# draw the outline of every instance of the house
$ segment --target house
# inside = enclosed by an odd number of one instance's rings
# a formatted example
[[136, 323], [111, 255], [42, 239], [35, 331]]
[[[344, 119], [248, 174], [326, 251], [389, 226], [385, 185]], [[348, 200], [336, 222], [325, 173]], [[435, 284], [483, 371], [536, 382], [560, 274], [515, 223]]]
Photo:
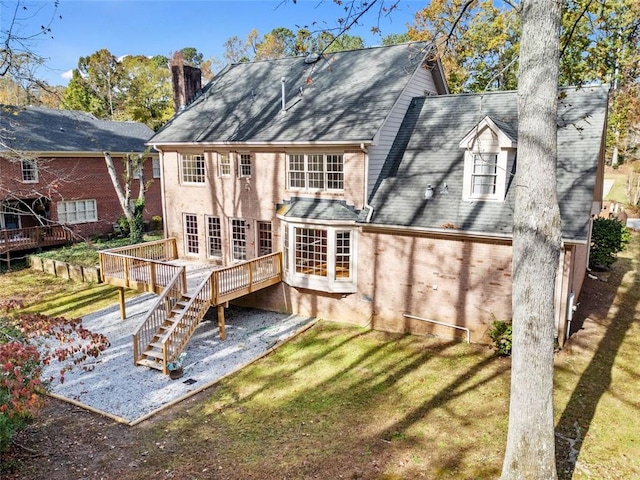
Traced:
[[[0, 106], [0, 228], [5, 236], [8, 232], [15, 237], [22, 237], [27, 228], [49, 225], [63, 225], [64, 229], [84, 238], [113, 232], [114, 225], [123, 214], [113, 185], [108, 174], [103, 151], [111, 152], [119, 176], [124, 173], [123, 163], [117, 160], [132, 152], [144, 152], [145, 142], [154, 134], [146, 125], [134, 122], [120, 122], [99, 120], [89, 113], [33, 107]], [[156, 154], [149, 154], [154, 159], [144, 163], [144, 182], [149, 182], [144, 218], [149, 221], [153, 215], [162, 215], [159, 162]], [[138, 192], [139, 178], [133, 181], [134, 195]]]
[[[424, 43], [412, 43], [328, 54], [321, 57], [302, 57], [229, 65], [211, 83], [147, 143], [160, 153], [166, 235], [177, 239], [179, 256], [219, 266], [241, 263], [275, 251], [282, 251], [282, 282], [236, 300], [239, 304], [354, 323], [387, 331], [445, 335], [469, 334], [474, 341], [482, 341], [492, 320], [511, 318], [511, 232], [517, 152], [517, 92], [502, 92], [479, 95], [449, 95], [440, 65]], [[559, 343], [564, 339], [586, 270], [592, 215], [600, 211], [607, 99], [606, 86], [564, 90], [559, 109], [558, 189], [563, 225], [563, 251], [556, 288]]]

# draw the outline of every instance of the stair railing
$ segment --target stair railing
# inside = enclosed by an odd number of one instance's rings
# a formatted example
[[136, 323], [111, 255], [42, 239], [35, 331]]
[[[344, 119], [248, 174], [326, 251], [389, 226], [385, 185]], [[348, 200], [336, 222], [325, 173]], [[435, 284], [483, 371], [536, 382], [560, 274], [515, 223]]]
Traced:
[[150, 343], [156, 333], [160, 327], [169, 316], [171, 312], [186, 291], [186, 278], [185, 267], [177, 267], [173, 276], [167, 285], [163, 290], [145, 316], [141, 325], [133, 335], [134, 360], [134, 364], [138, 362], [141, 358], [142, 353]]
[[208, 275], [196, 288], [194, 293], [182, 311], [174, 319], [174, 323], [164, 335], [162, 339], [163, 363], [163, 373], [168, 375], [168, 364], [175, 361], [186, 346], [197, 327], [211, 305], [211, 289], [212, 276]]

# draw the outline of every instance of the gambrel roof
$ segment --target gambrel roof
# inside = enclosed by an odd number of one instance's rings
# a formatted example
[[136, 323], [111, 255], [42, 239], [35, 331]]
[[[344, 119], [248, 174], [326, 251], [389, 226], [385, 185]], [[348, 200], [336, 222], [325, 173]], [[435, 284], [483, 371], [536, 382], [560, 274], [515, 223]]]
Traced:
[[[405, 118], [370, 199], [373, 212], [370, 216], [371, 224], [415, 227], [429, 229], [511, 236], [515, 193], [513, 172], [507, 172], [506, 196], [504, 201], [463, 201], [464, 151], [459, 144], [482, 119], [487, 117], [511, 138], [517, 140], [517, 91], [479, 94], [465, 94], [414, 98]], [[558, 141], [557, 190], [562, 222], [564, 240], [586, 241], [599, 163], [603, 159], [608, 96], [608, 85], [563, 89], [558, 108]], [[427, 185], [433, 186], [433, 198], [425, 199], [424, 193]], [[515, 166], [517, 171], [517, 148]]]
[[[440, 94], [447, 91], [438, 61], [424, 62], [429, 49], [426, 43], [405, 44], [324, 54], [312, 63], [308, 57], [294, 57], [229, 65], [213, 79], [184, 111], [180, 112], [148, 142], [153, 145], [224, 143], [251, 145], [260, 144], [300, 144], [324, 143], [345, 144], [371, 141], [380, 129], [404, 89], [419, 68], [437, 69], [435, 77]], [[283, 85], [285, 93], [285, 110], [281, 109]]]
[[5, 150], [5, 146], [11, 149], [26, 152], [40, 152], [49, 154], [84, 153], [94, 153], [102, 156], [102, 152], [107, 151], [114, 153], [142, 152], [145, 148], [145, 143], [154, 132], [147, 126], [137, 122], [118, 122], [98, 119], [89, 113], [77, 111], [51, 109], [38, 107], [30, 107], [0, 106], [0, 151]]

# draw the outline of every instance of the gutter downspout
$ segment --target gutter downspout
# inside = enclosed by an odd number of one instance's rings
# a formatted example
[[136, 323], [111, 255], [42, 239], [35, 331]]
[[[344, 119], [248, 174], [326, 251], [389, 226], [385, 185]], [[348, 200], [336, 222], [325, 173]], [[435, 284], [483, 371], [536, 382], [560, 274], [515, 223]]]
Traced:
[[366, 210], [367, 208], [367, 214], [365, 220], [366, 223], [370, 223], [372, 215], [373, 215], [374, 209], [368, 202], [368, 186], [369, 164], [368, 148], [363, 142], [359, 145], [361, 150], [364, 154], [365, 158], [365, 164], [364, 187], [364, 194], [363, 205]]
[[164, 153], [161, 148], [156, 145], [151, 145], [155, 150], [159, 152], [160, 174], [161, 194], [162, 204], [163, 228], [163, 232], [164, 238], [168, 238], [168, 227], [167, 216], [166, 203], [165, 186], [163, 170], [163, 157]]

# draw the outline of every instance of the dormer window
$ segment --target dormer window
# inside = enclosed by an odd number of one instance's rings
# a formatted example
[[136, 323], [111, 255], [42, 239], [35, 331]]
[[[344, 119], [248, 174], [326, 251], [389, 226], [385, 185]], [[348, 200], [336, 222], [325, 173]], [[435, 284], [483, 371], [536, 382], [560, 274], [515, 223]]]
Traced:
[[478, 196], [495, 195], [497, 182], [497, 166], [498, 154], [492, 153], [481, 153], [472, 153], [472, 159], [473, 163], [471, 179], [471, 196]]
[[515, 159], [515, 151], [517, 145], [515, 129], [506, 123], [493, 120], [489, 117], [485, 117], [478, 125], [471, 130], [459, 144], [460, 148], [465, 148], [464, 165], [463, 199], [468, 201], [483, 200], [503, 201], [506, 195], [506, 189]]

